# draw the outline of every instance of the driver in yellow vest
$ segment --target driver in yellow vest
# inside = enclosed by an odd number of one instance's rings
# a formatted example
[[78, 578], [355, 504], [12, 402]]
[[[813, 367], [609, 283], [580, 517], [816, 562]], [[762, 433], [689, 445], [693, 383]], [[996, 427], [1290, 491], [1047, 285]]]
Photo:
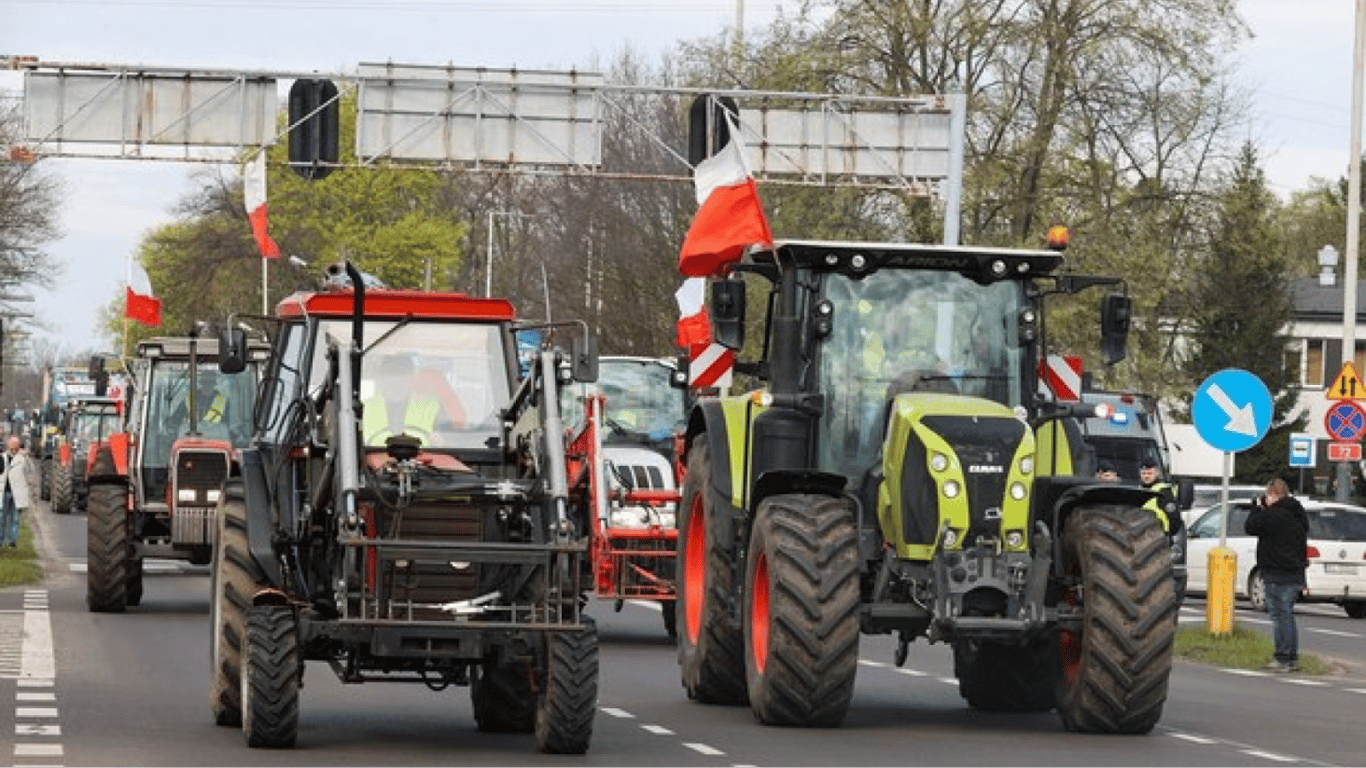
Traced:
[[390, 355], [379, 360], [379, 375], [375, 381], [375, 392], [363, 401], [362, 437], [365, 445], [382, 445], [389, 436], [405, 433], [418, 438], [425, 444], [429, 442], [440, 410], [440, 402], [433, 393], [417, 391], [413, 362], [408, 355]]

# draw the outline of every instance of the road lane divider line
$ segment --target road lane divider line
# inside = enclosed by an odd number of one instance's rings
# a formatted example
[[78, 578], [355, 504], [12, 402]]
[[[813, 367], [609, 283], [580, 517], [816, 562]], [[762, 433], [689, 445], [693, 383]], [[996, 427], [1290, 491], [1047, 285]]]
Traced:
[[60, 723], [30, 722], [60, 718], [59, 707], [35, 705], [56, 702], [54, 688], [56, 669], [48, 591], [39, 589], [25, 590], [23, 597], [22, 636], [15, 693], [15, 739], [11, 748], [14, 765], [30, 765], [48, 768], [61, 765], [64, 752]]
[[718, 756], [726, 754], [722, 751], [703, 743], [691, 742], [684, 742], [683, 746], [705, 756]]

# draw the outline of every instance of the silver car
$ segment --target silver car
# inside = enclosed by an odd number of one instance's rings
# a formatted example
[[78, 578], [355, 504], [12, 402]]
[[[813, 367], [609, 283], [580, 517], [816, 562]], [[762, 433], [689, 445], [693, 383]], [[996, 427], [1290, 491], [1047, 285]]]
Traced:
[[[1310, 564], [1306, 572], [1306, 587], [1299, 602], [1339, 604], [1351, 618], [1366, 618], [1366, 508], [1346, 504], [1300, 498], [1309, 520], [1307, 551]], [[1256, 610], [1265, 610], [1265, 594], [1261, 577], [1256, 568], [1256, 537], [1245, 534], [1244, 525], [1251, 509], [1250, 500], [1234, 500], [1230, 497], [1232, 511], [1226, 534], [1226, 544], [1236, 555], [1235, 595], [1250, 601]], [[1205, 594], [1208, 583], [1209, 552], [1219, 545], [1220, 529], [1224, 516], [1223, 506], [1217, 503], [1204, 511], [1189, 528], [1187, 545], [1188, 593]]]

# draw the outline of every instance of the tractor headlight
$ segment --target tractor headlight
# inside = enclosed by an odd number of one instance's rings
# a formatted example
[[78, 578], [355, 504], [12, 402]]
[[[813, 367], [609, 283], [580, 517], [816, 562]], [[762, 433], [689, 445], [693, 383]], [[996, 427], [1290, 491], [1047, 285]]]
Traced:
[[177, 500], [182, 503], [194, 503], [197, 499], [197, 495], [195, 489], [180, 488], [177, 493]]
[[961, 489], [958, 482], [954, 480], [949, 480], [944, 483], [942, 487], [942, 492], [945, 497], [950, 499], [955, 498], [959, 495]]
[[930, 459], [930, 466], [933, 471], [938, 472], [944, 472], [949, 466], [949, 459], [944, 453], [934, 452]]
[[1027, 494], [1027, 490], [1022, 482], [1013, 482], [1010, 486], [1009, 491], [1011, 498], [1017, 501], [1023, 500]]
[[210, 489], [205, 492], [205, 498], [208, 503], [216, 504], [220, 502], [221, 498], [221, 491], [217, 489]]
[[1034, 459], [1032, 455], [1028, 455], [1021, 458], [1019, 464], [1019, 470], [1021, 474], [1028, 475], [1032, 473], [1034, 469]]

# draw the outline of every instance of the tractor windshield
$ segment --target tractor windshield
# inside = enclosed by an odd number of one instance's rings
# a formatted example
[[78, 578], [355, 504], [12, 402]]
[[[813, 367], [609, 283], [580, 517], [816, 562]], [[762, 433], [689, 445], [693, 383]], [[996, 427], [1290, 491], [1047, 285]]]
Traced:
[[[495, 324], [409, 321], [366, 321], [363, 337], [369, 346], [363, 358], [360, 384], [362, 441], [365, 446], [383, 447], [388, 436], [402, 433], [417, 436], [428, 449], [484, 449], [501, 431], [500, 410], [509, 404], [512, 389], [500, 326]], [[325, 378], [325, 345], [317, 344], [309, 380], [316, 388]], [[320, 332], [344, 340], [351, 336], [350, 320], [322, 321]]]
[[1009, 280], [983, 286], [953, 271], [884, 269], [856, 281], [835, 274], [827, 277], [823, 296], [833, 304], [833, 328], [820, 353], [821, 390], [826, 393], [830, 430], [821, 444], [821, 468], [857, 478], [871, 464], [881, 443], [890, 397], [902, 392], [941, 392], [986, 398], [1010, 406], [1020, 405], [1025, 396], [1017, 320], [1024, 301], [1020, 285]]
[[596, 383], [571, 385], [563, 390], [562, 404], [563, 420], [566, 425], [578, 424], [584, 417], [583, 397], [599, 392], [604, 395], [605, 416], [602, 435], [606, 441], [619, 440], [646, 443], [666, 443], [672, 440], [674, 433], [683, 429], [686, 414], [685, 391], [671, 385], [674, 367], [658, 360], [601, 358], [599, 362], [599, 375]]

